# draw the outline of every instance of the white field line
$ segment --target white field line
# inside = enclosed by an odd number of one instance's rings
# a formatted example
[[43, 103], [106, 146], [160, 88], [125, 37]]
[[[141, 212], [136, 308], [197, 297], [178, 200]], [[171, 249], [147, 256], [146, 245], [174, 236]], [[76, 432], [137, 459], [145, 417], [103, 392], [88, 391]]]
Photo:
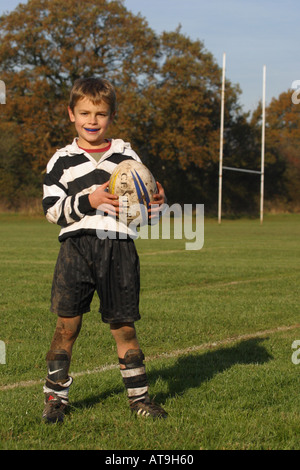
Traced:
[[[300, 328], [300, 324], [296, 324], [289, 326], [280, 326], [276, 328], [269, 329], [247, 334], [230, 337], [217, 341], [189, 347], [172, 351], [168, 353], [162, 353], [152, 356], [148, 356], [145, 362], [147, 362], [159, 359], [170, 358], [174, 358], [192, 352], [217, 348], [240, 341], [261, 337], [279, 332], [294, 330]], [[79, 372], [71, 373], [70, 374], [73, 378], [93, 374], [100, 373], [119, 368], [119, 364], [108, 364], [91, 370], [87, 370]], [[6, 385], [0, 386], [0, 391], [5, 391], [20, 388], [26, 388], [43, 383], [45, 379], [37, 380], [22, 381]]]

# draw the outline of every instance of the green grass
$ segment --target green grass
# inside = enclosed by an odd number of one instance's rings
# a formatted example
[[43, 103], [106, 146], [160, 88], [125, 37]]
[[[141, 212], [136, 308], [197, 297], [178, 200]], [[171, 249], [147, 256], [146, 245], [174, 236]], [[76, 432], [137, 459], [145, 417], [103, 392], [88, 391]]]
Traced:
[[[292, 342], [300, 337], [299, 306], [299, 291], [300, 217], [296, 215], [266, 216], [262, 227], [258, 220], [223, 221], [219, 226], [215, 220], [206, 220], [204, 248], [198, 251], [185, 251], [185, 240], [136, 240], [141, 262], [141, 320], [136, 325], [141, 347], [145, 353], [151, 392], [169, 413], [168, 419], [161, 421], [144, 420], [131, 415], [117, 364], [116, 348], [107, 325], [102, 323], [98, 310], [98, 298], [94, 298], [91, 312], [85, 316], [82, 330], [74, 348], [71, 369], [75, 379], [70, 391], [71, 407], [63, 425], [48, 426], [41, 422], [43, 403], [42, 387], [45, 374], [45, 358], [57, 320], [48, 308], [53, 272], [58, 250], [58, 228], [39, 218], [28, 218], [17, 215], [0, 215], [1, 286], [0, 297], [0, 338], [6, 345], [6, 364], [0, 364], [0, 449], [192, 450], [207, 449], [299, 449], [300, 413], [298, 378], [300, 365], [292, 364]], [[105, 369], [106, 364], [114, 367]]]

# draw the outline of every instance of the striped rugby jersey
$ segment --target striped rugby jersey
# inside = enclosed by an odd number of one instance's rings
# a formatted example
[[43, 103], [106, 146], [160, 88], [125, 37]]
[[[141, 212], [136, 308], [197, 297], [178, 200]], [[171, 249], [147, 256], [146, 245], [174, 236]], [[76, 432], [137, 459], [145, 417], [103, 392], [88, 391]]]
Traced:
[[43, 209], [48, 221], [60, 225], [59, 242], [71, 236], [76, 236], [84, 233], [96, 235], [100, 233], [123, 233], [134, 238], [136, 233], [116, 218], [108, 215], [104, 215], [91, 207], [88, 197], [96, 188], [109, 180], [110, 176], [117, 164], [124, 160], [133, 159], [140, 162], [140, 158], [131, 148], [130, 144], [125, 142], [121, 139], [112, 139], [110, 148], [101, 158], [98, 163], [89, 153], [78, 147], [76, 137], [72, 143], [61, 149], [57, 150], [48, 163], [43, 186]]

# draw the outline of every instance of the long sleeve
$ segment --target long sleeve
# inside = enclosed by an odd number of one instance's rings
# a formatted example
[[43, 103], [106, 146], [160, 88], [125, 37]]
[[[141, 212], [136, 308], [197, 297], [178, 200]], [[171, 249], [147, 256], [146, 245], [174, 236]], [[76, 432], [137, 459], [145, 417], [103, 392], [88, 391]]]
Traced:
[[47, 172], [44, 180], [43, 191], [43, 206], [44, 212], [48, 221], [59, 225], [65, 227], [73, 223], [78, 221], [88, 213], [93, 211], [88, 198], [91, 188], [87, 191], [86, 189], [74, 194], [69, 195], [69, 191], [68, 186], [64, 180], [64, 172], [59, 170], [60, 163], [59, 160], [52, 166], [50, 162], [47, 168]]
[[60, 181], [56, 181], [50, 173], [47, 173], [44, 182], [43, 191], [44, 189], [43, 204], [44, 212], [48, 221], [52, 223], [60, 225], [62, 227], [66, 227], [71, 224], [78, 221], [88, 213], [92, 211], [93, 209], [90, 204], [88, 199], [89, 195], [84, 191], [68, 196], [68, 189]]

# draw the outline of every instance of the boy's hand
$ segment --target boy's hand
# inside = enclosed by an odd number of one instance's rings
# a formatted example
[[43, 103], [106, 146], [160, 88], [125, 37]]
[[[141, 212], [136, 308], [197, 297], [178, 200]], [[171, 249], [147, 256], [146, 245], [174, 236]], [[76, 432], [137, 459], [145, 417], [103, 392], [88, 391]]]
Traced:
[[151, 219], [159, 217], [159, 213], [161, 209], [161, 205], [167, 202], [167, 198], [166, 198], [164, 190], [161, 184], [158, 181], [156, 182], [158, 190], [158, 193], [153, 195], [154, 201], [150, 203], [150, 207], [148, 211], [149, 215], [149, 219]]
[[89, 201], [92, 207], [106, 213], [111, 215], [115, 215], [120, 212], [119, 204], [119, 200], [118, 196], [110, 194], [107, 190], [109, 185], [109, 181], [108, 181], [97, 188], [94, 192], [89, 195]]

